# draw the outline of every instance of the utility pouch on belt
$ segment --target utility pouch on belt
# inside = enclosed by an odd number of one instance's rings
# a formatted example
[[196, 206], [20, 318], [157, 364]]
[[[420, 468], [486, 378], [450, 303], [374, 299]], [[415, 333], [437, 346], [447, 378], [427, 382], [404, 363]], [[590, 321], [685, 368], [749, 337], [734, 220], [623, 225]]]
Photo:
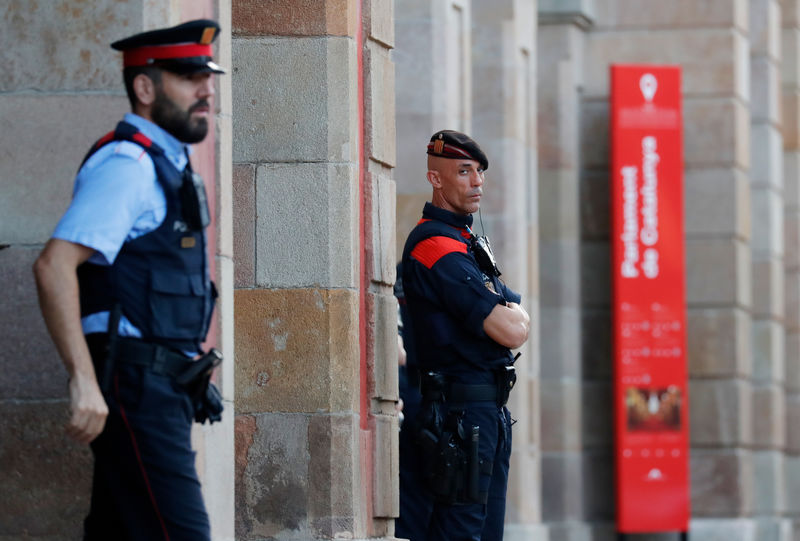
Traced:
[[517, 378], [514, 366], [504, 366], [495, 369], [495, 379], [497, 390], [497, 403], [498, 407], [502, 407], [507, 403], [510, 393], [514, 386]]
[[198, 360], [188, 364], [187, 368], [176, 377], [175, 381], [184, 388], [191, 397], [195, 413], [195, 421], [203, 423], [207, 420], [212, 424], [216, 421], [220, 421], [223, 409], [222, 398], [218, 389], [210, 380], [214, 368], [220, 364], [223, 358], [219, 351], [213, 348]]

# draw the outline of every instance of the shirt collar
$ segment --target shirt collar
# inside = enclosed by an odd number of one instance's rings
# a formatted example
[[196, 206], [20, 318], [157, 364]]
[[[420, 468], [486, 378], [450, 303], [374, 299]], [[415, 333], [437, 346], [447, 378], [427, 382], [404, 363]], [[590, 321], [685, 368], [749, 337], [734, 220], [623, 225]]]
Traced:
[[434, 219], [455, 227], [463, 229], [468, 228], [473, 224], [473, 216], [470, 214], [465, 215], [457, 214], [442, 208], [434, 206], [431, 202], [426, 202], [423, 211], [423, 218]]
[[143, 134], [164, 150], [165, 155], [180, 171], [187, 165], [187, 151], [191, 152], [189, 145], [183, 143], [156, 124], [140, 116], [133, 113], [125, 113], [124, 121], [134, 126]]

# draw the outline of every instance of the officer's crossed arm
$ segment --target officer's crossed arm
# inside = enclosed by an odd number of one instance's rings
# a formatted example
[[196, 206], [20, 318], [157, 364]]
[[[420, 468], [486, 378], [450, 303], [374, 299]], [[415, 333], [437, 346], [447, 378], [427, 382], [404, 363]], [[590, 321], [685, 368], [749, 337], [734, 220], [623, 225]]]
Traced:
[[95, 253], [92, 248], [59, 239], [50, 239], [34, 265], [33, 269], [37, 285], [40, 307], [49, 332], [70, 375], [70, 385], [71, 416], [66, 432], [78, 441], [84, 443], [90, 442], [102, 431], [108, 413], [108, 409], [99, 387], [86, 341], [81, 328], [77, 267]]
[[530, 323], [530, 319], [527, 313], [519, 304], [513, 303], [508, 303], [507, 305], [497, 304], [485, 319], [483, 324], [483, 328], [486, 334], [496, 342], [506, 347], [513, 349], [517, 348], [523, 345], [528, 338]]

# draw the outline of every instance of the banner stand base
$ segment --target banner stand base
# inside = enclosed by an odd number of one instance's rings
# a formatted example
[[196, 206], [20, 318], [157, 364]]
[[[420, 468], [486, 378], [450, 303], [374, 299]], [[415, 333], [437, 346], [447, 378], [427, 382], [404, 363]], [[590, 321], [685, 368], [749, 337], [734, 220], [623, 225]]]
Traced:
[[[632, 541], [632, 537], [628, 537], [632, 534], [619, 533], [618, 531], [618, 541]], [[688, 532], [678, 532], [680, 541], [688, 541]]]

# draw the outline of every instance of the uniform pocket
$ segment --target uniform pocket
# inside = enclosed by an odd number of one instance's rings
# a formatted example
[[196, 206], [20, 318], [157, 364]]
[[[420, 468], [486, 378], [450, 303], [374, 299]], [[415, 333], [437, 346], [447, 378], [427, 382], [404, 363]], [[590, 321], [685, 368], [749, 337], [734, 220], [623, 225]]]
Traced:
[[204, 277], [200, 274], [186, 274], [178, 272], [159, 270], [151, 270], [151, 286], [149, 303], [153, 325], [153, 333], [156, 337], [178, 339], [195, 339], [201, 335], [205, 312]]

